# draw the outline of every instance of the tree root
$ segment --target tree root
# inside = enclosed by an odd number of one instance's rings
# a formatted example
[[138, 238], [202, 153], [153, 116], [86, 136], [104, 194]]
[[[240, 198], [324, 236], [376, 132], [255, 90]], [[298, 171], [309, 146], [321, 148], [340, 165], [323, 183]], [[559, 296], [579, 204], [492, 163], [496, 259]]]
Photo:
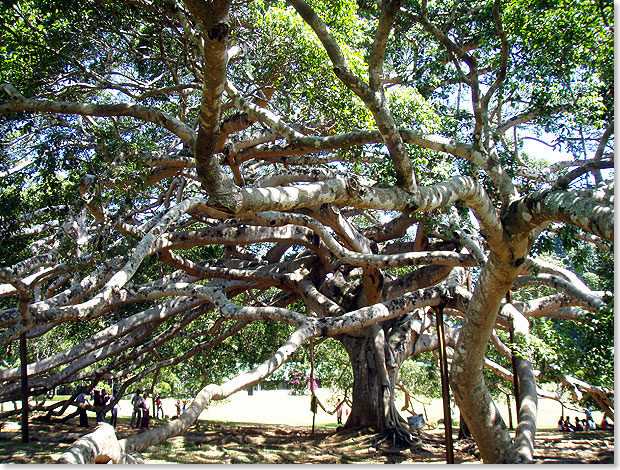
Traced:
[[384, 445], [391, 449], [401, 449], [399, 450], [409, 449], [417, 444], [411, 434], [402, 426], [394, 426], [379, 434], [373, 441], [373, 447], [378, 448]]

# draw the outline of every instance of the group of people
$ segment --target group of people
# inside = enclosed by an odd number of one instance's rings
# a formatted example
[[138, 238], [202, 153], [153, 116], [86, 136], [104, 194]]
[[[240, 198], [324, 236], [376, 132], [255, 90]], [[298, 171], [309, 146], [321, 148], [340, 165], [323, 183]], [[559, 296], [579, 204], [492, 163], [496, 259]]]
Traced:
[[176, 417], [180, 416], [183, 412], [184, 413], [188, 405], [189, 401], [188, 399], [183, 399], [182, 401], [178, 399], [177, 399], [175, 404], [176, 412]]
[[574, 425], [571, 421], [569, 416], [561, 417], [558, 421], [558, 431], [569, 432], [575, 432], [602, 429], [612, 429], [613, 425], [608, 422], [606, 414], [604, 415], [600, 424], [598, 427], [593, 418], [589, 409], [585, 409], [586, 418], [580, 419], [576, 416], [574, 420]]
[[[149, 401], [149, 395], [147, 391], [138, 389], [130, 400], [133, 407], [130, 425], [130, 428], [137, 428], [144, 430], [149, 428], [151, 415]], [[118, 401], [104, 389], [95, 389], [92, 393], [93, 407], [103, 407], [110, 403], [114, 403], [111, 412], [111, 417], [109, 423], [116, 428], [117, 423], [119, 407]], [[89, 397], [82, 389], [75, 400], [78, 407], [79, 414], [80, 426], [84, 427], [88, 427], [87, 406], [91, 405]], [[161, 419], [167, 417], [164, 412], [161, 395], [155, 398], [155, 409], [154, 418]], [[176, 417], [180, 416], [186, 409], [189, 403], [188, 399], [177, 400], [175, 405], [176, 409]], [[102, 411], [96, 410], [96, 418], [97, 424], [104, 422], [106, 413]]]
[[[132, 416], [130, 426], [132, 428], [149, 429], [150, 413], [150, 409], [148, 401], [148, 394], [145, 389], [143, 396], [141, 390], [137, 390], [131, 401], [133, 408]], [[159, 394], [155, 399], [155, 418], [162, 419], [167, 417], [164, 412], [162, 398]], [[181, 402], [177, 400], [176, 405], [177, 417], [185, 410], [189, 400], [185, 399], [181, 411]]]
[[342, 418], [343, 416], [343, 410], [345, 415], [345, 420], [347, 419], [350, 411], [348, 406], [347, 406], [343, 403], [342, 403], [337, 407], [336, 414], [337, 420], [337, 424], [343, 424]]
[[[92, 405], [96, 407], [104, 407], [110, 403], [114, 403], [111, 409], [111, 415], [109, 424], [116, 428], [117, 423], [119, 406], [117, 401], [113, 395], [109, 395], [106, 390], [95, 389], [93, 392], [93, 401]], [[77, 403], [80, 425], [82, 427], [88, 427], [87, 406], [91, 405], [88, 396], [82, 388], [75, 401]], [[96, 420], [97, 424], [105, 422], [105, 418], [106, 412], [98, 410], [96, 412]]]
[[148, 401], [148, 391], [137, 390], [131, 400], [131, 403], [133, 407], [132, 415], [130, 424], [130, 428], [140, 428], [141, 431], [149, 428], [150, 418], [150, 407]]
[[592, 430], [596, 430], [597, 426], [592, 418], [588, 419], [586, 418], [581, 420], [576, 416], [574, 420], [574, 424], [570, 422], [570, 417], [566, 416], [564, 419], [561, 417], [558, 422], [558, 431], [568, 432], [581, 431]]

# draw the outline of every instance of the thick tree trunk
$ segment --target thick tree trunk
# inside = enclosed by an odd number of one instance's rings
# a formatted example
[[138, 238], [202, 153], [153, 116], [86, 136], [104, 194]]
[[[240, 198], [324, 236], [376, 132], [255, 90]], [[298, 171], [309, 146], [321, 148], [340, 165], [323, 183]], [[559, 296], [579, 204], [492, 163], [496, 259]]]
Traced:
[[518, 453], [505, 424], [486, 386], [483, 376], [482, 366], [485, 350], [492, 332], [501, 301], [518, 273], [520, 263], [514, 263], [509, 256], [499, 256], [492, 252], [489, 260], [482, 271], [465, 317], [456, 345], [451, 370], [451, 384], [455, 399], [472, 435], [477, 443], [484, 463], [522, 463], [523, 459]]
[[346, 427], [369, 427], [375, 429], [377, 425], [377, 413], [378, 385], [374, 357], [371, 350], [369, 339], [346, 336], [342, 340], [351, 362], [354, 378], [353, 387], [352, 406], [350, 415], [345, 424]]
[[[378, 432], [388, 443], [398, 446], [409, 446], [413, 442], [405, 421], [398, 412], [394, 401], [395, 371], [389, 373], [387, 385], [383, 384], [381, 374], [378, 370], [377, 358], [372, 346], [373, 339], [348, 336], [344, 336], [342, 340], [351, 362], [354, 376], [351, 413], [344, 427], [366, 427]], [[385, 358], [383, 365], [385, 369]]]

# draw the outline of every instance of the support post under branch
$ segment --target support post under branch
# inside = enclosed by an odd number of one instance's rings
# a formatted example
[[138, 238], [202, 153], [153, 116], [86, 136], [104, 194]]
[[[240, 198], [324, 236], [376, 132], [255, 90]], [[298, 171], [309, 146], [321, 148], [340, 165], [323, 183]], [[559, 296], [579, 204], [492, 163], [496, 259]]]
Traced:
[[22, 412], [21, 415], [22, 439], [22, 443], [29, 443], [29, 427], [28, 382], [27, 367], [28, 363], [27, 358], [27, 350], [26, 333], [22, 333], [20, 336], [20, 355], [21, 377]]
[[446, 460], [449, 465], [454, 463], [452, 424], [450, 408], [449, 385], [448, 370], [445, 338], [443, 316], [443, 305], [436, 308], [436, 320], [439, 343], [440, 371], [442, 386], [442, 392], [444, 415], [445, 438], [446, 446]]

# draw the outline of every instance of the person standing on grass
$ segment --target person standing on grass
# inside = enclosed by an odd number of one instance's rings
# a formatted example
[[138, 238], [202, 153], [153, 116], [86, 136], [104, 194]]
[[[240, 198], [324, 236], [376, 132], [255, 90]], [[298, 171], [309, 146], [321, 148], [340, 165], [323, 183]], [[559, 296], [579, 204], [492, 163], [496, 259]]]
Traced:
[[75, 401], [78, 407], [80, 424], [81, 427], [88, 427], [88, 419], [86, 410], [86, 406], [90, 404], [86, 394], [82, 390], [78, 395]]
[[[118, 416], [119, 406], [118, 402], [113, 405], [113, 406], [111, 410], [111, 417], [109, 423], [111, 425], [115, 428], [116, 428]], [[110, 402], [114, 402], [115, 398], [113, 394], [110, 398]]]
[[337, 417], [337, 424], [342, 424], [342, 418], [343, 406], [344, 405], [340, 404], [337, 409], [336, 415]]
[[[93, 406], [97, 407], [101, 407], [103, 404], [102, 399], [101, 392], [98, 388], [93, 391]], [[96, 410], [96, 420], [97, 424], [101, 423], [103, 421], [102, 417], [102, 413], [98, 410]]]
[[[107, 391], [104, 389], [102, 389], [101, 394], [102, 405], [105, 406], [108, 404], [109, 400], [109, 396], [107, 395]], [[106, 412], [105, 410], [101, 412], [101, 422], [105, 422], [105, 418]]]
[[[163, 419], [165, 415], [164, 414], [164, 413], [161, 396], [160, 395], [157, 397], [156, 404], [157, 408], [156, 409], [156, 418], [161, 419]], [[159, 415], [161, 411], [161, 418], [159, 418]]]
[[135, 393], [135, 394], [132, 398], [131, 402], [133, 406], [133, 410], [131, 419], [130, 428], [138, 427], [141, 423], [142, 411], [140, 405], [142, 399], [141, 395], [141, 391], [139, 388]]
[[181, 414], [181, 404], [179, 399], [178, 398], [175, 404], [176, 412], [178, 418]]
[[145, 430], [149, 428], [150, 415], [150, 411], [148, 401], [148, 392], [145, 392], [141, 402], [140, 406], [142, 413], [142, 417], [140, 423], [140, 431]]

